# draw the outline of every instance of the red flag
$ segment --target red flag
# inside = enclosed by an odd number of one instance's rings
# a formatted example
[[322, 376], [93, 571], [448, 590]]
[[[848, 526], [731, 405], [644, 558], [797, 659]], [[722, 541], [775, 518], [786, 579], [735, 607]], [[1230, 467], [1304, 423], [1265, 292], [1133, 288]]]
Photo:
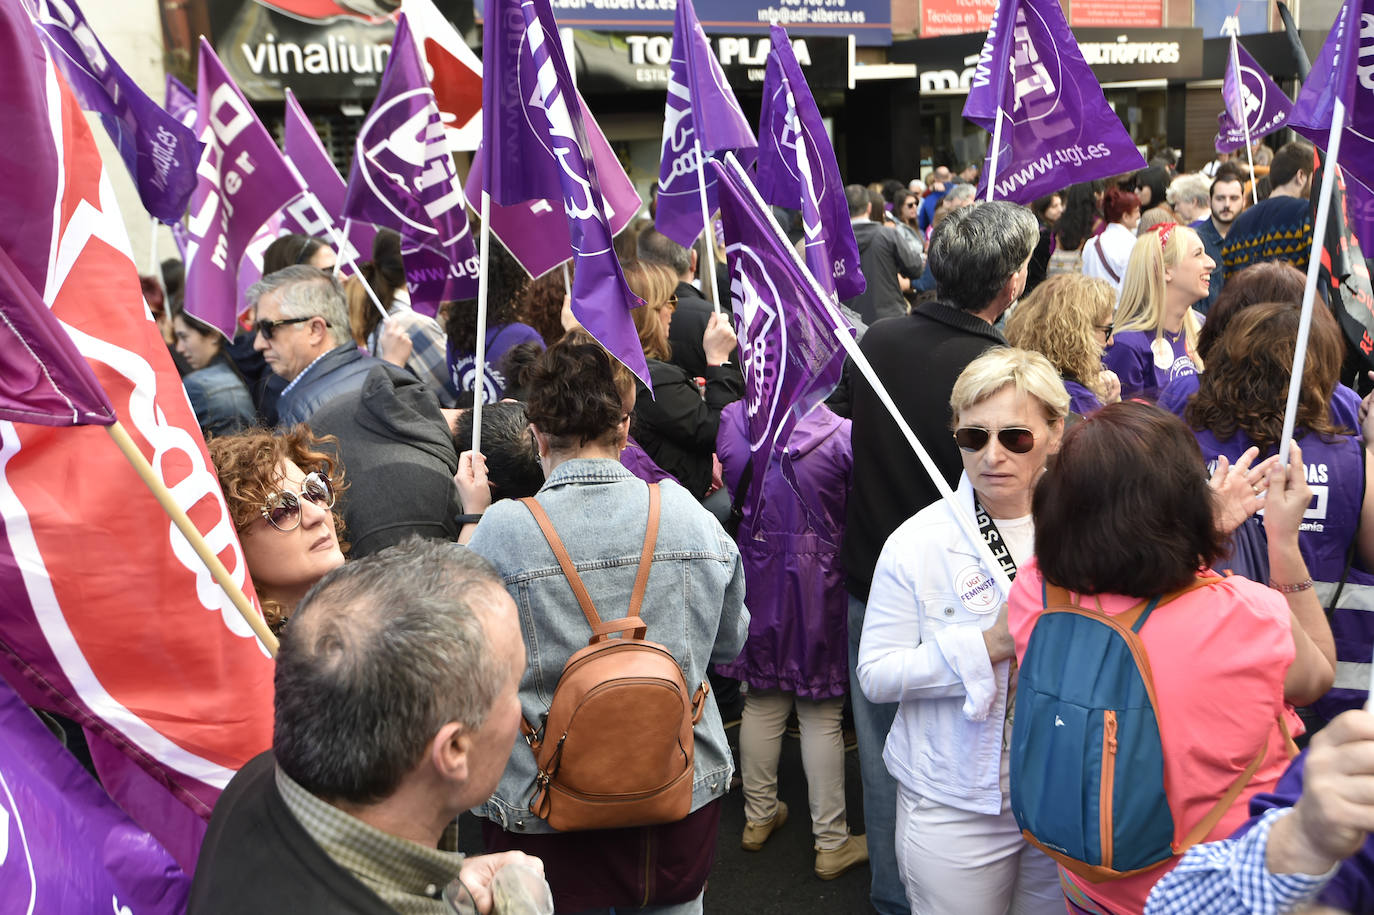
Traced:
[[[106, 433], [98, 427], [56, 428], [0, 421], [0, 671], [28, 701], [73, 718], [86, 727], [105, 781], [118, 802], [190, 869], [212, 805], [236, 768], [271, 744], [273, 665], [249, 628]], [[0, 94], [8, 129], [24, 142], [0, 144], [0, 248], [67, 331], [115, 409], [119, 420], [238, 582], [252, 594], [240, 545], [188, 400], [142, 297], [125, 230], [86, 119], [17, 4], [0, 4], [0, 58], [9, 61]]]

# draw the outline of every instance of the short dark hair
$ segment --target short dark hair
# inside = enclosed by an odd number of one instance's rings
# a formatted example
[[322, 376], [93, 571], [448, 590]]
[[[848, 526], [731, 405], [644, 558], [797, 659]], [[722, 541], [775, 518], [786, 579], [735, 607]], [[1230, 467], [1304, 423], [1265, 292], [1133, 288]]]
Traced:
[[1236, 183], [1240, 185], [1243, 194], [1244, 188], [1244, 177], [1237, 171], [1223, 168], [1219, 170], [1209, 186], [1209, 201], [1215, 194], [1217, 186], [1221, 183]]
[[543, 434], [553, 437], [555, 448], [564, 449], [610, 437], [624, 416], [622, 398], [617, 388], [610, 356], [597, 344], [564, 340], [551, 345], [525, 373], [528, 388], [525, 411], [530, 420]]
[[690, 249], [682, 245], [650, 226], [640, 233], [637, 240], [636, 249], [637, 256], [640, 261], [669, 267], [678, 277], [691, 271], [691, 254]]
[[1046, 581], [1083, 594], [1113, 593], [1145, 598], [1185, 586], [1199, 570], [1224, 555], [1227, 538], [1216, 529], [1212, 496], [1201, 452], [1192, 432], [1175, 416], [1155, 406], [1126, 401], [1104, 407], [1066, 432], [1058, 455], [1035, 489], [1032, 508], [1036, 535], [1037, 562]]
[[[538, 454], [528, 427], [529, 422], [522, 404], [510, 400], [484, 405], [482, 412], [482, 451], [486, 461], [488, 479], [493, 491], [493, 499], [532, 497], [543, 485], [544, 477]], [[470, 448], [472, 439], [472, 410], [464, 410], [459, 415], [454, 434], [455, 450], [460, 453]]]
[[264, 252], [263, 259], [262, 275], [265, 276], [291, 266], [307, 265], [317, 252], [326, 246], [324, 242], [314, 237], [294, 233], [280, 236], [268, 245]]
[[935, 279], [939, 296], [963, 311], [978, 312], [986, 308], [1006, 283], [1028, 259], [1039, 241], [1039, 223], [1028, 208], [1005, 201], [993, 201], [970, 205], [948, 212], [933, 232], [927, 251], [927, 264]]
[[491, 651], [483, 617], [498, 595], [504, 596], [502, 579], [487, 560], [455, 543], [412, 539], [331, 571], [306, 594], [284, 632], [275, 668], [275, 720], [273, 752], [284, 773], [321, 799], [359, 804], [375, 803], [391, 795], [422, 759], [426, 746], [445, 723], [460, 722], [469, 732], [481, 727], [510, 671]]
[[1315, 165], [1313, 144], [1298, 140], [1287, 143], [1274, 154], [1268, 174], [1272, 187], [1278, 187], [1291, 181], [1299, 172], [1312, 173]]
[[870, 208], [870, 204], [867, 187], [857, 184], [850, 184], [845, 187], [845, 192], [850, 218], [866, 215]]

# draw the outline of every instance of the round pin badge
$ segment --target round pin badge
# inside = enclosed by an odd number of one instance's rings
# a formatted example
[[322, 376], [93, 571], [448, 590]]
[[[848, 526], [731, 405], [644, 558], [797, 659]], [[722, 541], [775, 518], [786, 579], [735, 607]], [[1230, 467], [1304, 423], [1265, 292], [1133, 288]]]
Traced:
[[1173, 364], [1175, 358], [1171, 345], [1164, 338], [1156, 338], [1151, 345], [1155, 366], [1161, 370], [1168, 370]]
[[999, 593], [996, 583], [980, 566], [971, 565], [959, 571], [955, 576], [954, 587], [961, 603], [969, 611], [978, 614], [984, 614], [995, 612], [999, 604]]

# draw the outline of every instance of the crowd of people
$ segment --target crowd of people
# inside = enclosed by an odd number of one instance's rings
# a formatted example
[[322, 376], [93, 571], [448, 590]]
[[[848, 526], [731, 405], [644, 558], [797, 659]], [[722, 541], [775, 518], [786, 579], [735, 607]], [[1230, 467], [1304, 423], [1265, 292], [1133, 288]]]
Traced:
[[[350, 276], [320, 240], [288, 235], [271, 245], [237, 337], [229, 342], [188, 314], [175, 263], [164, 265], [165, 304], [150, 296], [208, 444], [268, 624], [280, 635], [273, 748], [240, 771], [217, 805], [192, 888], [192, 913], [259, 910], [441, 912], [461, 898], [483, 911], [700, 913], [719, 839], [755, 852], [790, 821], [778, 790], [779, 756], [792, 716], [798, 725], [817, 878], [869, 867], [872, 908], [881, 913], [1276, 912], [1315, 900], [1349, 912], [1374, 911], [1374, 716], [1363, 712], [1374, 627], [1349, 598], [1374, 579], [1374, 497], [1368, 496], [1369, 405], [1351, 387], [1340, 326], [1323, 302], [1315, 307], [1292, 452], [1278, 455], [1310, 241], [1311, 146], [1280, 147], [1261, 176], [1227, 162], [1211, 174], [1176, 174], [1170, 158], [1118, 179], [1078, 184], [1024, 206], [976, 199], [977, 169], [934, 168], [923, 180], [844, 189], [868, 290], [843, 305], [882, 392], [850, 360], [834, 393], [791, 431], [782, 472], [754, 479], [747, 393], [728, 302], [709, 301], [722, 249], [681, 246], [639, 219], [617, 240], [653, 392], [576, 325], [558, 272], [533, 281], [493, 239], [485, 364], [477, 365], [473, 302], [448, 302], [433, 319], [411, 310], [396, 234], [380, 231], [370, 261]], [[690, 737], [673, 751], [691, 788], [674, 814], [565, 831], [550, 823], [621, 797], [568, 787], [553, 712], [578, 658], [608, 643], [646, 640], [671, 655], [686, 686]], [[612, 739], [566, 766], [613, 776], [644, 746]], [[862, 835], [845, 803], [845, 743], [851, 721], [862, 781]], [[454, 818], [470, 809], [481, 819], [485, 856], [456, 853]], [[952, 499], [920, 468], [887, 397], [953, 490]], [[721, 806], [743, 803], [743, 834], [721, 836]], [[474, 397], [481, 399], [481, 452], [471, 451]], [[581, 729], [617, 727], [587, 711]]]

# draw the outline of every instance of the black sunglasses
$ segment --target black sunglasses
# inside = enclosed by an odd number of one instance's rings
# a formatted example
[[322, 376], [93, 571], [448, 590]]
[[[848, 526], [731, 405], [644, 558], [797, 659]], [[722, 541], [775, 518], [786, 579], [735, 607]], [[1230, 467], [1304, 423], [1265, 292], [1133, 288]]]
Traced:
[[1096, 330], [1103, 331], [1106, 337], [1110, 338], [1114, 330], [1114, 322], [1109, 322], [1104, 325], [1094, 325]]
[[273, 527], [282, 532], [288, 532], [297, 528], [301, 520], [301, 499], [310, 502], [325, 510], [331, 509], [336, 501], [331, 479], [321, 472], [312, 472], [303, 477], [300, 494], [284, 490], [271, 494], [261, 508], [261, 513]]
[[[260, 319], [254, 323], [255, 332], [262, 335], [265, 340], [272, 340], [276, 329], [282, 326], [307, 322], [319, 316], [302, 317], [274, 320]], [[330, 327], [329, 321], [325, 320], [325, 326]]]
[[[1012, 453], [1023, 454], [1030, 452], [1034, 448], [1035, 441], [1033, 432], [1025, 428], [1010, 427], [997, 430], [996, 435], [1001, 446]], [[955, 430], [954, 437], [959, 448], [967, 453], [978, 453], [988, 445], [992, 432], [987, 429], [975, 427], [962, 427]]]

